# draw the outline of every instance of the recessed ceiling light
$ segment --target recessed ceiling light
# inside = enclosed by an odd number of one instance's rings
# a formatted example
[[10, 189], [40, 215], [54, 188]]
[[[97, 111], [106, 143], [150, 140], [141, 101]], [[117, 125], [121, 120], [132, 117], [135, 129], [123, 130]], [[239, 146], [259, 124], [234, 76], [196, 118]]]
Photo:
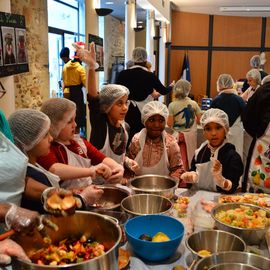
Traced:
[[111, 1], [107, 1], [109, 2], [105, 2], [105, 4], [109, 5], [113, 5], [115, 3]]

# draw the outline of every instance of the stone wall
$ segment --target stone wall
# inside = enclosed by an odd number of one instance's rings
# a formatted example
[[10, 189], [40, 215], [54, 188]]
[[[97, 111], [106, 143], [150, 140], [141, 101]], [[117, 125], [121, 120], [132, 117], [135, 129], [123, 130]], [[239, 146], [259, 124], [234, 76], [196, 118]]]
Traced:
[[11, 0], [11, 12], [16, 14], [25, 15], [26, 31], [28, 56], [29, 64], [29, 72], [14, 76], [15, 90], [15, 102], [16, 108], [38, 108], [41, 106], [43, 99], [47, 99], [49, 95], [49, 83], [48, 60], [48, 37], [47, 0]]
[[104, 22], [104, 27], [105, 31], [104, 36], [104, 50], [105, 54], [104, 63], [105, 68], [104, 73], [104, 79], [105, 81], [109, 81], [111, 74], [112, 65], [116, 60], [115, 56], [120, 56], [124, 57], [125, 47], [125, 24], [119, 20], [111, 16], [106, 16]]

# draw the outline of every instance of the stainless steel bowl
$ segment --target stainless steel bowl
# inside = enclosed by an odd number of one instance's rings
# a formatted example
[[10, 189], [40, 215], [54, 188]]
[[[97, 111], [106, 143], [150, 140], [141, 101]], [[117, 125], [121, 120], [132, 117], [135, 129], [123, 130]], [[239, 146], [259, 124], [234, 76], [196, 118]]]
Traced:
[[228, 251], [246, 251], [246, 245], [244, 241], [239, 237], [231, 233], [223, 231], [217, 230], [208, 230], [196, 232], [187, 237], [185, 242], [187, 247], [191, 252], [193, 256], [193, 259], [199, 259], [203, 257], [197, 253], [202, 250], [207, 250], [212, 254], [217, 252]]
[[234, 209], [240, 207], [240, 205], [250, 206], [249, 207], [254, 210], [262, 210], [266, 211], [268, 219], [269, 217], [270, 219], [270, 212], [264, 208], [250, 204], [238, 203], [227, 203], [225, 204], [220, 204], [216, 206], [212, 209], [211, 215], [215, 222], [216, 227], [221, 230], [230, 232], [238, 236], [244, 240], [248, 245], [256, 245], [260, 243], [264, 238], [265, 234], [269, 228], [270, 227], [269, 225], [263, 228], [250, 229], [246, 228], [240, 228], [233, 226], [231, 226], [220, 221], [214, 216], [221, 211], [226, 211], [230, 209]]
[[146, 174], [148, 175], [143, 175], [133, 178], [130, 182], [130, 187], [135, 194], [145, 193], [150, 194], [160, 195], [170, 199], [174, 197], [175, 191], [178, 185], [178, 182], [172, 178], [167, 176], [158, 175], [150, 174]]
[[270, 259], [252, 253], [235, 251], [228, 251], [224, 252], [216, 253], [210, 256], [202, 258], [195, 264], [194, 269], [195, 270], [208, 270], [212, 267], [216, 265], [226, 263], [230, 263], [245, 264], [263, 270], [269, 270], [270, 268]]
[[[14, 258], [12, 261], [12, 268], [18, 270], [57, 270], [61, 269], [70, 270], [89, 270], [87, 269], [96, 270], [118, 270], [118, 248], [121, 238], [121, 230], [119, 225], [118, 225], [106, 216], [101, 215], [97, 213], [85, 212], [78, 211], [73, 216], [59, 217], [55, 217], [51, 216], [48, 218], [58, 225], [59, 229], [57, 232], [47, 228], [47, 231], [52, 240], [52, 243], [57, 243], [65, 238], [69, 238], [72, 236], [79, 238], [84, 234], [87, 238], [91, 236], [99, 242], [104, 244], [108, 250], [105, 254], [96, 258], [81, 263], [71, 264], [63, 266], [44, 266], [23, 261]], [[36, 230], [33, 235], [29, 236], [16, 235], [15, 241], [21, 245], [27, 254], [31, 251], [34, 251], [44, 247], [44, 243], [40, 234]]]
[[246, 264], [240, 263], [222, 263], [213, 266], [208, 269], [211, 270], [259, 270], [259, 268]]
[[122, 200], [126, 197], [130, 195], [129, 191], [126, 190], [113, 185], [105, 185], [103, 186], [99, 186], [104, 192], [101, 197], [95, 204], [88, 208], [90, 209], [90, 210], [94, 208], [106, 210], [116, 210], [120, 209], [120, 205]]
[[134, 216], [144, 215], [151, 214], [169, 214], [171, 210], [173, 205], [171, 201], [168, 199], [164, 197], [158, 195], [148, 194], [134, 194], [136, 195], [131, 195], [122, 200], [121, 205], [121, 209], [130, 214]]

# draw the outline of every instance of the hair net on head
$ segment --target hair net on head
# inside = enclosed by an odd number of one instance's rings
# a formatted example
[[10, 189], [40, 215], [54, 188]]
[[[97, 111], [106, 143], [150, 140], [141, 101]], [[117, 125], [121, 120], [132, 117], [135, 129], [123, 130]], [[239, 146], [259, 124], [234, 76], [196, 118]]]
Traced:
[[207, 125], [207, 124], [212, 122], [217, 123], [224, 127], [227, 133], [229, 130], [229, 123], [228, 116], [223, 110], [211, 108], [211, 109], [208, 110], [204, 112], [201, 118], [200, 122], [203, 128]]
[[261, 83], [263, 85], [268, 82], [270, 81], [270, 75], [265, 76], [262, 80]]
[[254, 68], [259, 68], [261, 65], [261, 60], [260, 55], [255, 55], [251, 57], [250, 62], [250, 66]]
[[257, 79], [256, 80], [258, 85], [259, 84], [261, 83], [261, 76], [260, 72], [256, 69], [252, 69], [248, 71], [246, 75], [247, 80], [249, 78]]
[[181, 79], [177, 81], [174, 86], [173, 89], [175, 96], [175, 98], [180, 99], [182, 99], [188, 96], [190, 92], [191, 88], [191, 85], [189, 81], [182, 79]]
[[152, 116], [157, 114], [160, 115], [165, 118], [165, 120], [166, 122], [169, 114], [169, 112], [167, 106], [162, 103], [158, 101], [152, 101], [150, 102], [149, 102], [143, 106], [141, 114], [141, 120], [144, 125], [145, 125], [145, 122]]
[[48, 116], [41, 112], [33, 109], [20, 109], [11, 114], [8, 121], [12, 132], [15, 144], [24, 152], [26, 152], [30, 150], [41, 141], [48, 132], [50, 128], [50, 120]]
[[73, 116], [72, 114], [65, 114], [68, 112], [72, 113], [72, 111], [76, 110], [76, 104], [73, 102], [65, 98], [51, 98], [44, 102], [41, 108], [41, 111], [47, 115], [50, 118], [51, 122], [51, 127], [50, 132], [54, 139], [58, 137], [58, 136], [61, 131]]
[[115, 84], [110, 84], [103, 86], [99, 94], [100, 104], [101, 112], [108, 113], [114, 104], [116, 102], [121, 98], [126, 95], [128, 96], [129, 95], [129, 91], [127, 87], [121, 85]]
[[147, 50], [146, 52], [145, 48], [141, 47], [136, 47], [133, 51], [132, 55], [132, 59], [134, 62], [135, 63], [142, 63], [147, 61]]
[[234, 85], [234, 81], [231, 75], [229, 74], [222, 74], [218, 77], [217, 84], [217, 90], [218, 92], [226, 89], [232, 89]]

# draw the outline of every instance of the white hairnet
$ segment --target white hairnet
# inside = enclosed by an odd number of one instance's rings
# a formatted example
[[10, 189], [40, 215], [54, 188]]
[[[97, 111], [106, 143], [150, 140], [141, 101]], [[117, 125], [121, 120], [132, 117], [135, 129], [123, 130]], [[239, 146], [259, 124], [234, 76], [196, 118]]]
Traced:
[[201, 126], [204, 128], [207, 124], [212, 122], [217, 123], [224, 127], [227, 133], [229, 130], [229, 123], [228, 116], [224, 111], [219, 109], [212, 108], [204, 112], [200, 120]]
[[[70, 120], [73, 116], [72, 111], [76, 110], [76, 104], [73, 102], [65, 98], [51, 98], [44, 102], [41, 108], [41, 111], [47, 115], [50, 118], [51, 122], [51, 127], [50, 132], [54, 139], [58, 137], [58, 136], [61, 131]], [[70, 115], [65, 113], [70, 112]]]
[[190, 92], [191, 88], [191, 83], [189, 81], [182, 79], [181, 79], [177, 81], [174, 86], [173, 89], [175, 96], [175, 98], [180, 99], [182, 99], [188, 96]]
[[167, 106], [162, 103], [158, 101], [152, 101], [150, 102], [149, 102], [143, 106], [141, 114], [141, 120], [143, 124], [152, 116], [157, 114], [160, 115], [165, 118], [166, 123], [169, 113]]
[[222, 74], [218, 77], [217, 84], [217, 90], [218, 92], [226, 89], [232, 89], [234, 85], [234, 81], [231, 75], [229, 74]]
[[110, 84], [103, 86], [99, 94], [100, 104], [101, 112], [108, 113], [114, 104], [116, 102], [121, 98], [126, 95], [128, 96], [129, 95], [129, 91], [127, 87], [121, 85], [115, 84]]
[[12, 132], [15, 144], [24, 152], [26, 152], [30, 150], [41, 141], [48, 132], [50, 128], [50, 120], [48, 116], [41, 112], [33, 109], [21, 109], [11, 114], [8, 121], [9, 121], [10, 128]]
[[263, 85], [268, 82], [270, 81], [270, 75], [265, 76], [262, 80], [261, 83]]
[[147, 50], [146, 52], [145, 48], [141, 47], [137, 47], [133, 50], [132, 57], [132, 61], [134, 61], [134, 63], [142, 63], [147, 61]]
[[251, 57], [250, 62], [250, 66], [254, 68], [260, 68], [261, 64], [261, 60], [260, 55], [255, 55]]
[[246, 75], [247, 80], [248, 78], [252, 78], [256, 80], [257, 84], [260, 84], [261, 82], [261, 75], [259, 71], [260, 70], [254, 69], [252, 69], [248, 71]]

